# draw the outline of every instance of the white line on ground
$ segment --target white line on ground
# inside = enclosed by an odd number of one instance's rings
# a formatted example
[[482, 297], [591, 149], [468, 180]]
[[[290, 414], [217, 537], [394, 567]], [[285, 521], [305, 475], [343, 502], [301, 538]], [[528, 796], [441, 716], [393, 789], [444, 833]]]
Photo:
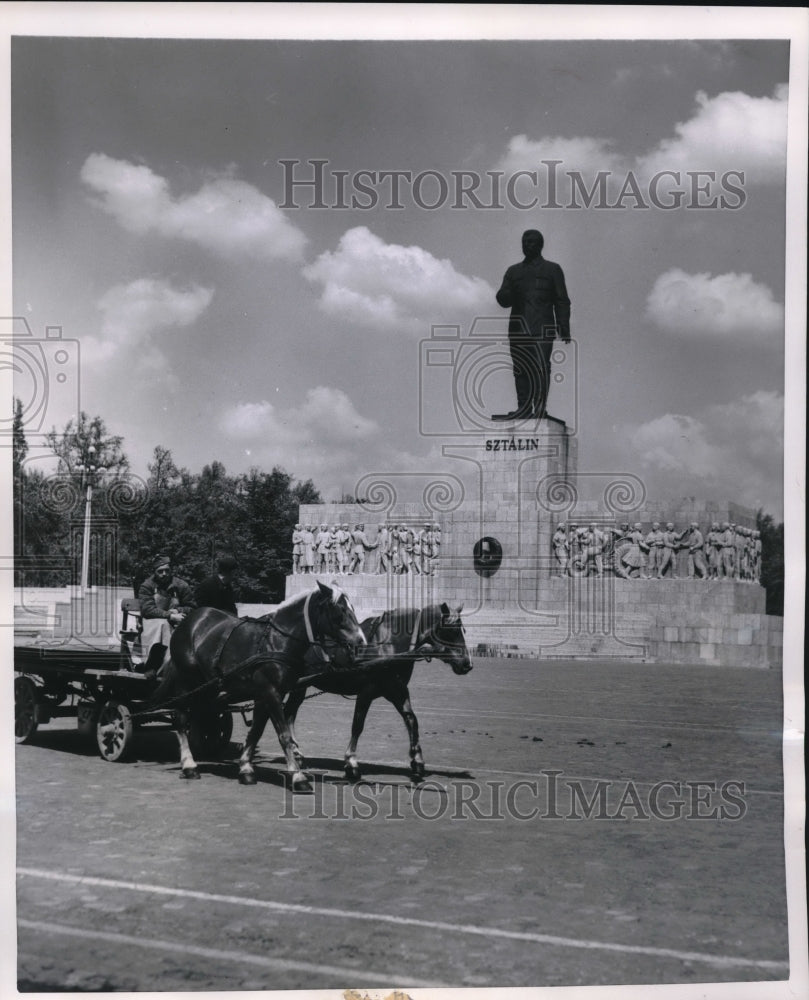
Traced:
[[515, 931], [465, 924], [457, 924], [384, 914], [279, 902], [248, 897], [228, 895], [89, 876], [82, 876], [31, 868], [17, 867], [18, 875], [77, 884], [118, 889], [270, 910], [331, 918], [418, 927], [430, 930], [527, 942], [543, 945], [643, 955], [702, 963], [721, 968], [750, 967], [769, 970], [787, 970], [787, 961], [756, 959], [740, 956], [717, 955], [649, 946], [614, 943], [564, 937], [539, 933]]
[[[52, 923], [19, 919], [18, 927], [51, 934], [56, 934], [96, 941], [104, 941], [118, 945], [126, 945], [194, 956], [207, 959], [228, 961], [280, 971], [300, 971], [308, 975], [317, 974], [339, 977], [343, 983], [350, 982], [360, 986], [364, 983], [376, 982], [389, 985], [395, 977], [390, 973], [346, 966], [340, 966], [268, 957], [244, 952], [209, 948], [179, 942], [133, 936], [119, 933], [89, 930]], [[408, 974], [403, 986], [433, 987], [443, 985], [433, 981], [415, 980]]]

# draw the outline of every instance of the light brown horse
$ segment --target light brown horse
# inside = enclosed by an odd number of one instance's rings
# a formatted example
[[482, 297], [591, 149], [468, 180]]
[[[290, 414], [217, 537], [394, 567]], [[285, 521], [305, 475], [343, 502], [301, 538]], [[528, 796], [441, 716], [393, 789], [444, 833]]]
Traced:
[[[385, 697], [400, 713], [407, 729], [410, 743], [410, 766], [413, 777], [419, 779], [425, 775], [425, 768], [420, 743], [418, 721], [410, 700], [409, 685], [417, 660], [436, 658], [448, 664], [457, 675], [467, 674], [473, 667], [466, 645], [461, 617], [462, 605], [453, 610], [445, 603], [418, 609], [396, 609], [363, 621], [361, 626], [369, 643], [355, 663], [344, 670], [331, 670], [311, 680], [311, 685], [330, 693], [356, 696], [350, 741], [345, 753], [344, 766], [346, 777], [356, 781], [362, 776], [356, 754], [358, 742], [371, 704], [379, 697]], [[300, 686], [291, 692], [285, 704], [285, 711], [292, 739], [292, 749], [299, 762], [303, 761], [294, 733], [294, 725], [297, 713], [306, 696], [306, 686]]]

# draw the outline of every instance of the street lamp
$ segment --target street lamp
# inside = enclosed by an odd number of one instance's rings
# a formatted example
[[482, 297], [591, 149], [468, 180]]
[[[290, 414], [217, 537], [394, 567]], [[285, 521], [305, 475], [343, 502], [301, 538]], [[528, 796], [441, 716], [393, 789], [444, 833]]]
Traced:
[[85, 509], [82, 554], [81, 581], [80, 590], [83, 597], [87, 594], [89, 587], [89, 566], [91, 517], [93, 486], [104, 472], [104, 467], [100, 468], [95, 464], [96, 448], [92, 444], [88, 447], [86, 461], [77, 465], [77, 469], [81, 472], [83, 482], [86, 488], [85, 497]]

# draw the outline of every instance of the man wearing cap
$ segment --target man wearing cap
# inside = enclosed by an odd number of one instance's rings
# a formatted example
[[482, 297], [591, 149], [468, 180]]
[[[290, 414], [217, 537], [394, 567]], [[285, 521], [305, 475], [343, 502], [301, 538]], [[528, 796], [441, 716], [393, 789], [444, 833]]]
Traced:
[[170, 557], [161, 554], [153, 562], [153, 574], [140, 585], [138, 596], [141, 605], [142, 625], [141, 645], [146, 656], [145, 673], [153, 672], [158, 666], [162, 669], [168, 661], [168, 650], [172, 629], [183, 621], [187, 612], [196, 607], [194, 596], [188, 583], [172, 574]]
[[216, 573], [203, 580], [196, 588], [195, 597], [197, 606], [214, 608], [234, 616], [238, 616], [233, 585], [233, 578], [238, 563], [232, 555], [225, 555], [218, 560]]

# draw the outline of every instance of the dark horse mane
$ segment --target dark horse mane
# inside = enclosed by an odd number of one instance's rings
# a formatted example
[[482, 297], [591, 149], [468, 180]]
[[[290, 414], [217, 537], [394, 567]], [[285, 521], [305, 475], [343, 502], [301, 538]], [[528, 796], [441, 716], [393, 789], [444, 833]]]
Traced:
[[347, 595], [336, 585], [331, 587], [318, 582], [315, 590], [292, 597], [272, 613], [255, 620], [242, 620], [213, 608], [199, 608], [190, 612], [172, 634], [170, 649], [171, 660], [163, 682], [154, 694], [154, 701], [170, 698], [174, 704], [183, 776], [199, 777], [187, 740], [190, 711], [199, 710], [201, 702], [214, 700], [222, 689], [232, 701], [254, 701], [253, 722], [240, 757], [240, 782], [254, 785], [252, 757], [267, 721], [272, 721], [285, 754], [291, 782], [296, 790], [305, 790], [309, 785], [292, 755], [291, 741], [283, 709], [283, 700], [295, 687], [305, 669], [307, 653], [332, 641], [351, 658], [354, 645], [365, 645], [365, 639]]

